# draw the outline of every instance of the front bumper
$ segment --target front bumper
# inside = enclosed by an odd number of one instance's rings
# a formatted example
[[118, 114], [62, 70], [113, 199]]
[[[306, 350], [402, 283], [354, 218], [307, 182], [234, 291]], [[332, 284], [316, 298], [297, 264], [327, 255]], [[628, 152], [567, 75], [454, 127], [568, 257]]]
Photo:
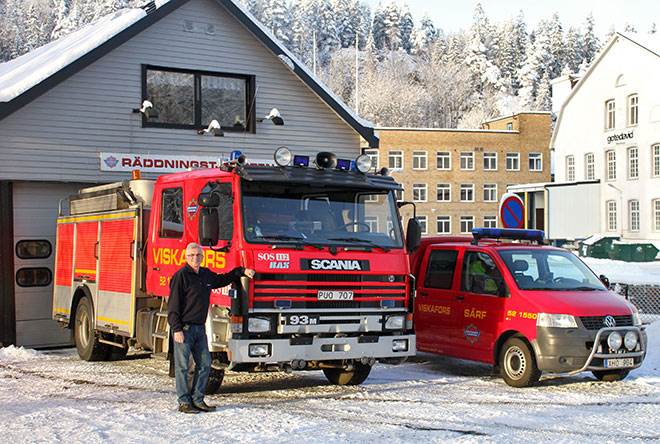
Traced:
[[[558, 373], [576, 373], [588, 370], [609, 370], [604, 364], [606, 359], [618, 359], [633, 358], [633, 365], [628, 367], [620, 367], [616, 369], [631, 369], [639, 367], [642, 363], [646, 353], [647, 337], [643, 327], [627, 326], [623, 327], [602, 328], [598, 331], [588, 330], [584, 328], [569, 329], [544, 327], [537, 327], [537, 336], [533, 343], [535, 353], [539, 369], [545, 372]], [[634, 351], [610, 353], [604, 343], [608, 335], [611, 331], [618, 331], [623, 335], [628, 331], [634, 331], [638, 333], [639, 344]]]
[[[231, 339], [229, 343], [230, 359], [233, 363], [253, 363], [282, 364], [289, 363], [294, 360], [315, 361], [330, 361], [369, 358], [378, 359], [399, 358], [414, 356], [416, 352], [415, 334], [406, 335], [358, 337], [337, 337], [331, 338], [311, 337], [306, 341], [298, 341], [287, 339], [277, 339], [273, 340], [261, 339]], [[265, 344], [269, 347], [269, 356], [250, 357], [249, 346]], [[407, 351], [393, 351], [393, 343], [397, 340], [408, 340]]]

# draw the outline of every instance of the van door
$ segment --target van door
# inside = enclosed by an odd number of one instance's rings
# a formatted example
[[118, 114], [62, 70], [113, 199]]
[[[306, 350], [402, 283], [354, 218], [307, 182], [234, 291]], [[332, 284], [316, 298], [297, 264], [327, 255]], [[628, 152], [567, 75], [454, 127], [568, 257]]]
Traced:
[[456, 346], [456, 324], [455, 313], [452, 308], [457, 280], [456, 266], [458, 261], [458, 250], [452, 248], [432, 247], [427, 252], [422, 265], [422, 281], [417, 283], [418, 290], [416, 302], [416, 324], [417, 344], [420, 349], [442, 354], [451, 354]]
[[468, 359], [492, 363], [494, 343], [498, 336], [499, 330], [505, 316], [505, 303], [508, 292], [501, 271], [492, 256], [486, 252], [471, 249], [464, 252], [461, 267], [460, 289], [458, 293], [456, 308], [457, 331], [459, 338], [459, 356]]

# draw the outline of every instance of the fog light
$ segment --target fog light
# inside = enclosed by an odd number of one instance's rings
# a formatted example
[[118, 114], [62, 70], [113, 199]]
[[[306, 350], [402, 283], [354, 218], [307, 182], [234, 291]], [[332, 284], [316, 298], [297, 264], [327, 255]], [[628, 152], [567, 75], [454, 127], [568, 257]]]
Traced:
[[276, 164], [281, 167], [288, 166], [291, 162], [292, 158], [292, 154], [290, 150], [286, 147], [282, 146], [277, 149], [274, 154], [274, 159]]
[[638, 343], [638, 337], [635, 331], [629, 331], [625, 334], [624, 339], [624, 344], [625, 348], [629, 351], [633, 351], [637, 345]]
[[372, 165], [372, 160], [368, 155], [364, 154], [358, 156], [355, 161], [355, 166], [358, 171], [362, 173], [366, 173], [371, 169]]
[[398, 339], [392, 341], [392, 351], [394, 352], [398, 352], [407, 351], [408, 349], [408, 340], [406, 339]]
[[248, 331], [252, 333], [261, 333], [270, 331], [270, 319], [266, 318], [253, 317], [248, 319]]
[[270, 356], [270, 344], [250, 344], [249, 346], [248, 353], [250, 357], [265, 357]]
[[388, 329], [400, 330], [403, 329], [405, 320], [404, 316], [400, 315], [402, 316], [392, 316], [388, 317], [385, 324], [385, 328]]
[[622, 344], [622, 338], [620, 334], [618, 332], [614, 331], [608, 336], [607, 341], [608, 345], [611, 350], [616, 351], [620, 349]]

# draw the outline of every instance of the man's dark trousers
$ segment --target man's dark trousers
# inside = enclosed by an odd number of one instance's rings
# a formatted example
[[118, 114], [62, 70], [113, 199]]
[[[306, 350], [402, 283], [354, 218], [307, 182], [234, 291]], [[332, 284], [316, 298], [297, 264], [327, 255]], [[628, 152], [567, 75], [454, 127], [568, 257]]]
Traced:
[[[211, 367], [211, 356], [208, 349], [207, 338], [204, 325], [194, 324], [189, 324], [184, 326], [184, 342], [180, 343], [174, 342], [175, 376], [177, 396], [179, 404], [201, 404], [203, 401]], [[195, 369], [191, 389], [188, 385], [189, 361], [191, 354], [195, 363]]]

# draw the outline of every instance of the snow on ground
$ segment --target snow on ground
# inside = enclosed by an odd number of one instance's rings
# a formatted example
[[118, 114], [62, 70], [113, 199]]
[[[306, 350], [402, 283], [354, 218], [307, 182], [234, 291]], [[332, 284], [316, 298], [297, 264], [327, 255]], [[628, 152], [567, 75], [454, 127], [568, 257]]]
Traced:
[[580, 257], [597, 275], [605, 274], [612, 283], [641, 284], [660, 285], [660, 261], [648, 262], [628, 262], [605, 259], [600, 259], [588, 257]]
[[329, 385], [321, 372], [250, 374], [228, 373], [221, 394], [207, 397], [207, 401], [220, 407], [216, 413], [187, 415], [176, 412], [173, 380], [167, 377], [167, 362], [134, 356], [122, 361], [94, 363], [79, 361], [74, 348], [30, 354], [31, 359], [20, 359], [29, 350], [9, 349], [0, 355], [0, 428], [5, 442], [46, 442], [61, 441], [158, 443], [174, 441], [272, 443], [288, 440], [318, 443], [387, 441], [392, 442], [612, 442], [660, 440], [660, 326], [660, 321], [648, 327], [650, 339], [649, 354], [643, 366], [622, 382], [600, 383], [588, 373], [567, 377], [544, 377], [538, 387], [514, 390], [493, 374], [490, 366], [425, 354], [399, 366], [378, 365], [364, 385], [356, 387], [340, 387]]

